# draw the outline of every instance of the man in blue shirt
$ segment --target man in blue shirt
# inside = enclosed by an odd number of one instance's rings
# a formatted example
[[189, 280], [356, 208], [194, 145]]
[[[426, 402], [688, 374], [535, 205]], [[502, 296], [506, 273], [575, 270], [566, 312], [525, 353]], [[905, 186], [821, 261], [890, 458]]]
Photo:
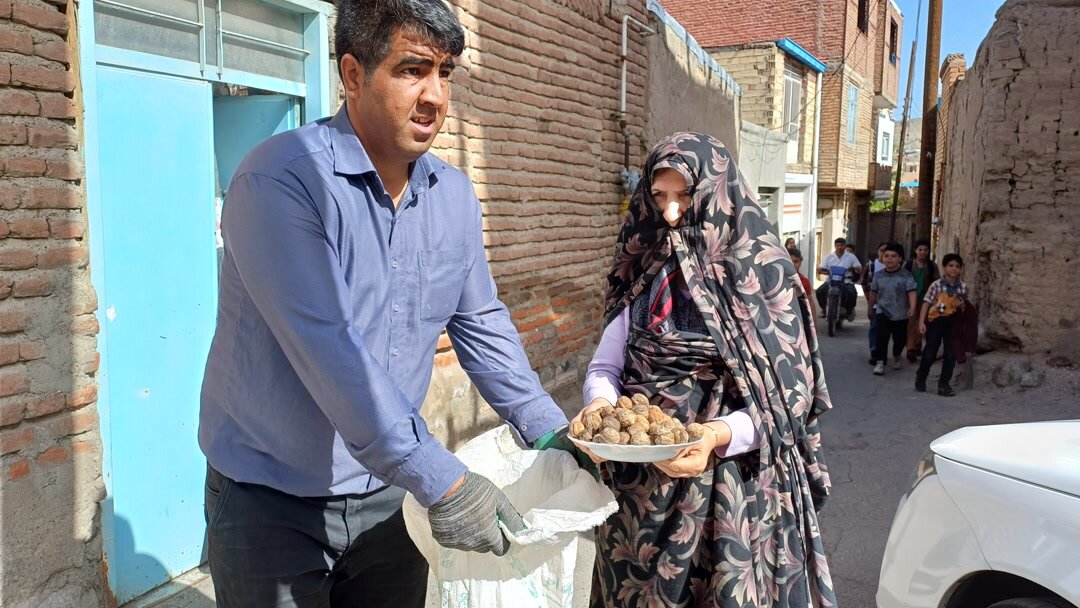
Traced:
[[217, 329], [207, 361], [200, 418], [200, 443], [209, 463], [206, 491], [209, 560], [219, 606], [423, 606], [427, 567], [404, 530], [400, 509], [406, 489], [428, 508], [435, 539], [449, 547], [502, 554], [508, 546], [498, 526], [521, 527], [521, 517], [492, 483], [472, 473], [430, 434], [418, 411], [428, 389], [437, 339], [445, 327], [464, 370], [493, 408], [530, 444], [546, 443], [567, 421], [532, 371], [506, 307], [499, 301], [483, 248], [480, 205], [466, 176], [427, 152], [445, 119], [449, 98], [448, 78], [465, 42], [460, 24], [441, 0], [397, 0], [381, 3], [340, 0], [335, 35], [347, 105], [335, 116], [274, 137], [258, 145], [239, 166], [228, 191], [222, 221], [224, 244]]

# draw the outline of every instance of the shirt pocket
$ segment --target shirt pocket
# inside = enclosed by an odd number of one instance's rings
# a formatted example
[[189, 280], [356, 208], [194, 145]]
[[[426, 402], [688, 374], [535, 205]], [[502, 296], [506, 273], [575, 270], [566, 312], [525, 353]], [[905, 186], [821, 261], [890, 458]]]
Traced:
[[456, 310], [461, 296], [468, 268], [468, 248], [463, 246], [457, 248], [419, 251], [420, 320], [430, 322], [447, 322]]

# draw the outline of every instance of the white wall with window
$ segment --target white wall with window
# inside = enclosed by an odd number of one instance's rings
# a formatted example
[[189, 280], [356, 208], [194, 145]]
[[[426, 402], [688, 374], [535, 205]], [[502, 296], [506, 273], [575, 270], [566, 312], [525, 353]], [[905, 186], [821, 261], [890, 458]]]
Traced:
[[783, 111], [783, 133], [788, 136], [787, 155], [787, 163], [795, 163], [803, 161], [803, 139], [806, 131], [803, 127], [804, 117], [804, 75], [802, 70], [788, 66], [784, 70]]
[[890, 166], [893, 164], [895, 143], [895, 123], [889, 110], [880, 110], [878, 114], [877, 147], [877, 152], [876, 156], [878, 164]]

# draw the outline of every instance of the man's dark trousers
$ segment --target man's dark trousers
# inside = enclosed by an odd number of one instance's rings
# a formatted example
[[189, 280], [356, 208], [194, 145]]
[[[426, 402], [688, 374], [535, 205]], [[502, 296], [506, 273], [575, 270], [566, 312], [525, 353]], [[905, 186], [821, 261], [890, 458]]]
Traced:
[[877, 321], [876, 334], [876, 344], [874, 350], [875, 360], [888, 362], [888, 344], [891, 337], [893, 342], [893, 357], [898, 359], [906, 345], [908, 319], [898, 320], [892, 320], [886, 314], [878, 313], [876, 317]]
[[205, 491], [209, 560], [218, 608], [342, 608], [367, 607], [422, 608], [426, 599], [427, 565], [406, 532], [401, 510], [405, 490], [391, 486], [363, 495], [311, 498], [296, 497], [265, 486], [237, 482], [208, 467]]

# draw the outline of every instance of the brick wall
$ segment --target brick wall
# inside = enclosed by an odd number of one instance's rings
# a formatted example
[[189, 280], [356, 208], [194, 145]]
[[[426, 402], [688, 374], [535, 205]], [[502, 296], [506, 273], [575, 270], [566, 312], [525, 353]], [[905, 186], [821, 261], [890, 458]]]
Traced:
[[101, 544], [98, 529], [99, 502], [102, 494], [95, 379], [99, 361], [96, 351], [96, 300], [89, 279], [78, 98], [73, 5], [65, 0], [0, 0], [0, 249], [0, 448], [3, 557], [0, 566], [0, 605], [9, 605], [100, 606], [97, 583], [101, 575]]
[[[1080, 188], [1080, 115], [1075, 102], [1080, 91], [1075, 65], [1080, 61], [1080, 12], [1074, 4], [1051, 0], [1007, 0], [965, 78], [956, 87], [950, 102], [939, 252], [957, 251], [966, 259], [965, 277], [974, 290], [984, 336], [1017, 350], [1080, 366], [1080, 282], [1076, 282], [1076, 253], [1080, 248], [1080, 206], [1076, 203]], [[1052, 302], [1042, 305], [1033, 303], [1032, 294], [1053, 294]]]
[[773, 44], [764, 44], [736, 47], [709, 49], [710, 54], [742, 87], [742, 95], [740, 104], [742, 120], [770, 129], [778, 130], [782, 127], [783, 113], [783, 53]]
[[[880, 0], [881, 7], [878, 11], [879, 16], [877, 33], [875, 43], [877, 56], [874, 67], [875, 91], [881, 98], [883, 102], [887, 102], [892, 108], [897, 105], [899, 97], [899, 74], [901, 62], [901, 49], [903, 45], [903, 19], [898, 8], [889, 0]], [[897, 24], [895, 56], [891, 56], [890, 41], [890, 29], [893, 21]]]
[[832, 21], [838, 13], [832, 11], [829, 3], [835, 0], [794, 1], [790, 0], [759, 0], [752, 2], [741, 0], [663, 0], [664, 8], [679, 20], [695, 37], [701, 45], [707, 48], [732, 46], [755, 42], [775, 41], [789, 37], [812, 54], [820, 58], [829, 58], [823, 43], [823, 34], [830, 29]]
[[[936, 150], [934, 158], [935, 166], [934, 174], [935, 178], [933, 198], [933, 217], [941, 217], [942, 212], [941, 208], [942, 192], [948, 149], [949, 116], [956, 87], [965, 76], [967, 71], [966, 58], [961, 54], [950, 54], [946, 58], [940, 71], [940, 76], [942, 88], [940, 110], [937, 115], [937, 125]], [[939, 230], [935, 226], [932, 231], [933, 242], [937, 245]]]

